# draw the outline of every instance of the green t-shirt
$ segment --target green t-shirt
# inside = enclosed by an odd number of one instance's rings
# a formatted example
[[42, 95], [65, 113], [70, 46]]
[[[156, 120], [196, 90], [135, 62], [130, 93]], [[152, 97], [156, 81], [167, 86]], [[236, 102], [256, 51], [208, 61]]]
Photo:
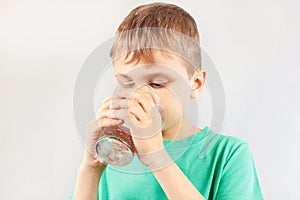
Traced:
[[[248, 144], [240, 139], [234, 137], [217, 134], [206, 126], [202, 131], [182, 140], [164, 140], [165, 147], [170, 156], [178, 166], [198, 190], [207, 200], [261, 200], [263, 197], [258, 180], [254, 163]], [[98, 200], [110, 199], [114, 200], [125, 199], [167, 199], [167, 197], [156, 179], [149, 169], [140, 163], [136, 155], [133, 161], [129, 165], [120, 167], [111, 166], [107, 166], [102, 175], [99, 183]], [[71, 200], [73, 192], [68, 196]], [[169, 180], [172, 181], [172, 176]]]

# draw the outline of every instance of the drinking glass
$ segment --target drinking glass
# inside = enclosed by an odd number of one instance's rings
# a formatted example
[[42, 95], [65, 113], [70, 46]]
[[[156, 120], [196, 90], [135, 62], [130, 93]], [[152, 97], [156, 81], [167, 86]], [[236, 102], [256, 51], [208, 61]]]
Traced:
[[126, 126], [125, 122], [121, 125], [103, 128], [103, 130], [96, 144], [96, 151], [98, 156], [101, 161], [107, 164], [118, 166], [128, 165], [132, 160], [133, 156], [136, 151], [130, 133], [130, 129]]

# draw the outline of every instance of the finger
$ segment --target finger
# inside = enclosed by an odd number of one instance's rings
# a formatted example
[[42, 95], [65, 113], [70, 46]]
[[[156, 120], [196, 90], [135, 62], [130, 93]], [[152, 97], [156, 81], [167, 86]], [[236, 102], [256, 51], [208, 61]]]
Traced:
[[103, 104], [107, 101], [113, 97], [113, 94], [110, 95], [102, 100], [101, 103], [102, 104]]
[[138, 101], [135, 100], [137, 99], [130, 99], [129, 107], [128, 111], [131, 115], [135, 116], [135, 117], [138, 121], [142, 121], [149, 120], [148, 114], [146, 114], [144, 110]]
[[98, 137], [98, 136], [104, 127], [108, 127], [113, 126], [120, 125], [125, 122], [123, 121], [125, 120], [116, 119], [105, 118], [101, 119], [94, 119], [88, 123], [86, 127], [87, 133], [93, 133], [93, 135], [89, 134], [88, 137], [89, 138]]
[[125, 120], [113, 118], [104, 118], [98, 121], [101, 125], [101, 127], [109, 127], [122, 124], [124, 121]]
[[149, 112], [152, 106], [154, 106], [154, 102], [152, 102], [152, 95], [145, 91], [140, 89], [141, 88], [135, 89], [130, 88], [127, 90], [119, 91], [119, 92], [115, 94], [115, 95], [121, 99], [128, 99], [126, 100], [134, 99], [138, 102], [145, 112]]
[[101, 126], [99, 126], [98, 119], [93, 119], [93, 120], [89, 122], [86, 126], [87, 132], [88, 132], [92, 133], [91, 132], [95, 133], [100, 131], [101, 130]]
[[130, 96], [132, 96], [135, 90], [134, 88], [128, 88], [127, 90], [127, 87], [125, 91], [125, 89], [121, 90], [114, 94], [114, 96], [122, 99], [129, 99]]
[[110, 118], [115, 119], [113, 118], [118, 118], [118, 116], [123, 116], [119, 114], [118, 115], [118, 111], [122, 109], [105, 109], [101, 111], [102, 112], [97, 113], [96, 118], [99, 119], [106, 118]]
[[145, 93], [151, 96], [151, 100], [156, 104], [160, 104], [160, 97], [153, 88], [147, 85], [144, 85], [139, 88], [140, 89]]
[[121, 109], [126, 109], [130, 106], [129, 105], [128, 99], [115, 99], [117, 100], [113, 101], [112, 102], [108, 107], [108, 108], [113, 109], [118, 109], [123, 108]]
[[96, 114], [96, 115], [101, 112], [105, 109], [110, 108], [110, 106], [114, 104], [114, 107], [118, 107], [115, 105], [115, 101], [116, 102], [121, 99], [115, 96], [111, 96], [106, 98], [101, 102], [101, 105]]
[[151, 99], [151, 95], [147, 93], [144, 91], [138, 90], [140, 91], [136, 91], [132, 97], [130, 98], [138, 102], [141, 107], [144, 111], [145, 113], [149, 113], [151, 109], [155, 104], [154, 103]]

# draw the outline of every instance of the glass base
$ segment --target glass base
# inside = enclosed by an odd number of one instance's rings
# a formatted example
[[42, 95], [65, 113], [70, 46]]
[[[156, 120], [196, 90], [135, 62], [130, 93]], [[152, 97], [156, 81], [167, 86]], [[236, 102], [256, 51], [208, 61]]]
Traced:
[[99, 139], [96, 144], [96, 151], [99, 158], [104, 163], [116, 166], [121, 166], [128, 165], [133, 159], [133, 153], [131, 150], [129, 145], [124, 141], [120, 138], [113, 136], [104, 136], [100, 138]]

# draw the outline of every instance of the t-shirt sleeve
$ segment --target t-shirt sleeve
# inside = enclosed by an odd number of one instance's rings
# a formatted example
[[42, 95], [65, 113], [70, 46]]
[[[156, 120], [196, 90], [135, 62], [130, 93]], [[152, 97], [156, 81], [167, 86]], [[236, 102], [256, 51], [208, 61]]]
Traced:
[[250, 151], [248, 144], [244, 142], [245, 143], [240, 143], [237, 147], [233, 149], [231, 154], [229, 155], [225, 164], [223, 168], [223, 171], [218, 190], [216, 200], [259, 200], [263, 199], [263, 197], [257, 175], [255, 167], [253, 158]]
[[[72, 200], [74, 192], [75, 189], [73, 189], [70, 193], [68, 197], [67, 196], [67, 200]], [[99, 200], [99, 194], [98, 192], [97, 199], [98, 200]]]
[[74, 191], [74, 189], [69, 193], [69, 197], [68, 195], [67, 200], [72, 200]]

